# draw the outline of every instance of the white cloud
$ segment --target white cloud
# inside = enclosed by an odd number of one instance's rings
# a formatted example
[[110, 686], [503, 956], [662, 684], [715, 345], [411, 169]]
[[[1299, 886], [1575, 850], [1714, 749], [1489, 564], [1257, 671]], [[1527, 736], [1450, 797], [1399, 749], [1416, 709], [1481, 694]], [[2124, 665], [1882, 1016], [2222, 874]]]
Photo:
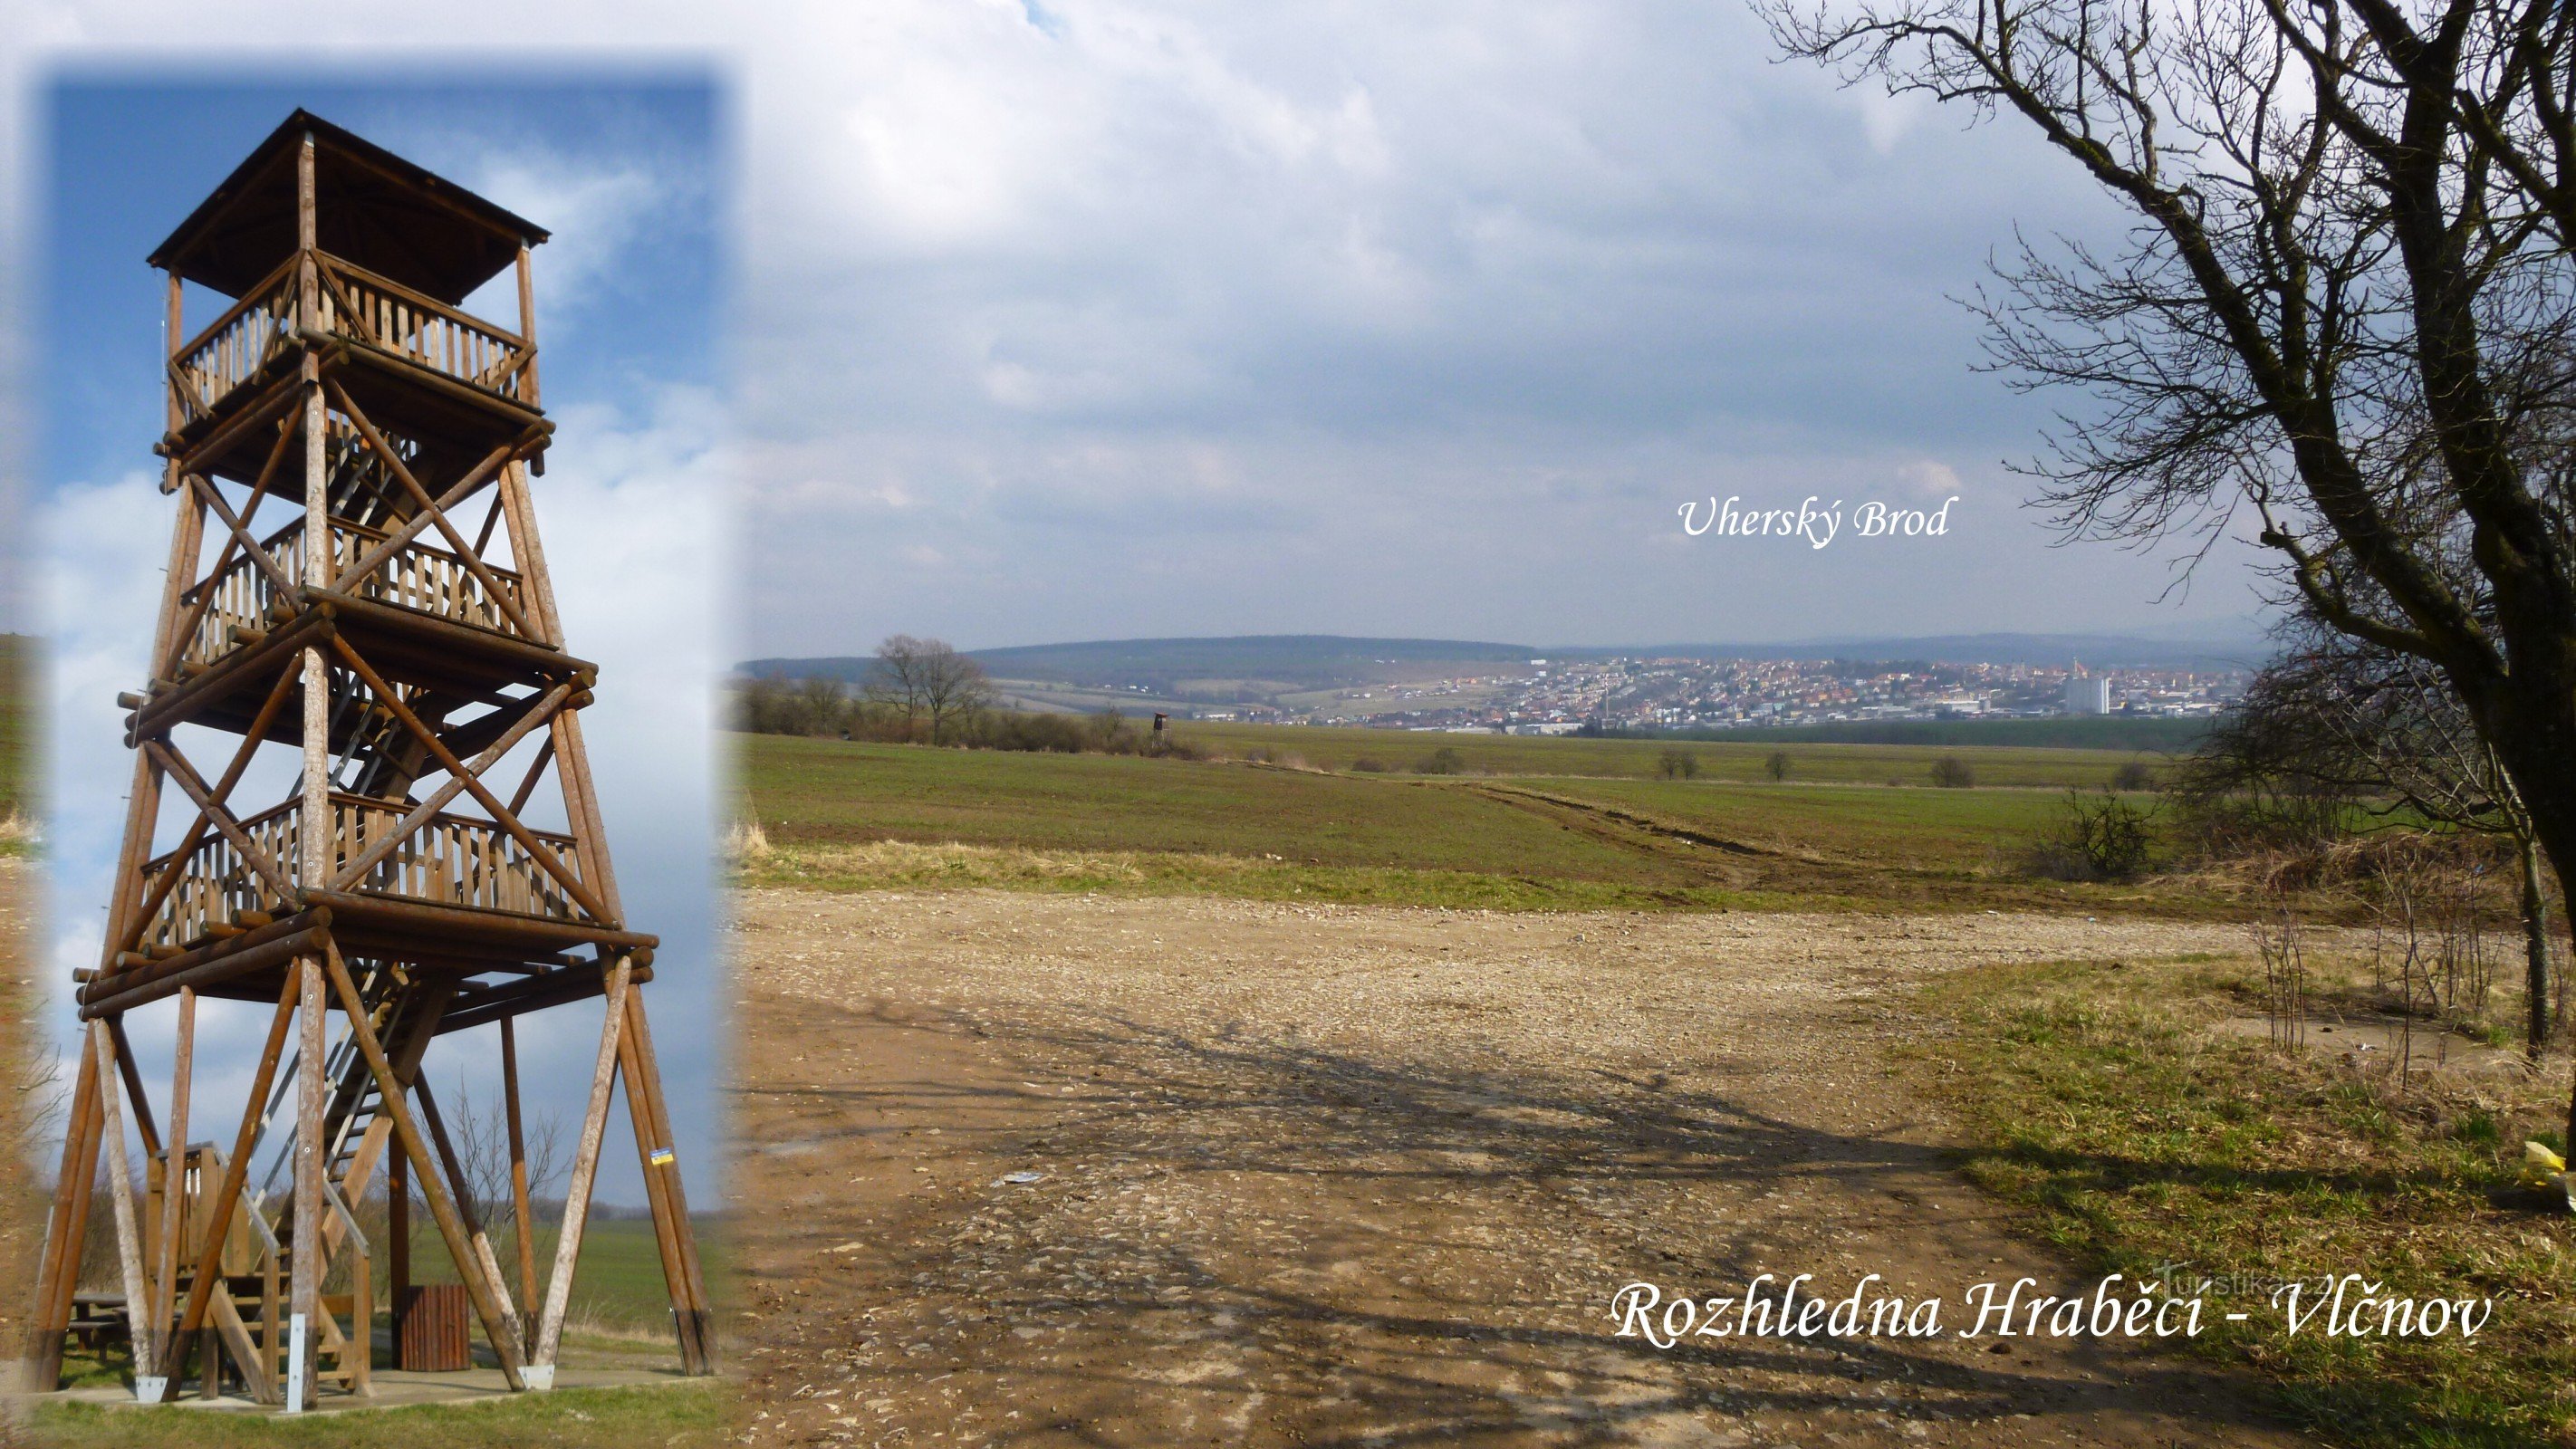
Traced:
[[1905, 463], [1897, 469], [1897, 476], [1910, 492], [1920, 497], [1934, 500], [1963, 492], [1963, 485], [1957, 470], [1938, 460], [1920, 459]]

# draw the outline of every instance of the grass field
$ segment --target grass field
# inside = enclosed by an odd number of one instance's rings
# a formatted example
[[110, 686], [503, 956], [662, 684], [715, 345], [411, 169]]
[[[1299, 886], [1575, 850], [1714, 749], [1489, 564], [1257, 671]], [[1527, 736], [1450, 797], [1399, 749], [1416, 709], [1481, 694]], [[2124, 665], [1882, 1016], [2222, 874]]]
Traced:
[[[2252, 1035], [2216, 1029], [2262, 1011], [2260, 969], [2241, 961], [2130, 964], [2099, 962], [1983, 968], [1947, 977], [1924, 994], [1937, 1029], [1908, 1051], [1923, 1086], [1958, 1107], [1971, 1137], [1962, 1162], [1970, 1178], [2008, 1203], [2027, 1228], [2080, 1262], [2143, 1280], [2215, 1278], [2211, 1331], [2192, 1343], [2199, 1352], [2259, 1368], [2273, 1381], [2282, 1409], [2335, 1444], [2421, 1446], [2568, 1444], [2576, 1428], [2567, 1385], [2576, 1377], [2576, 1255], [2566, 1251], [2566, 1201], [2516, 1184], [2524, 1139], [2556, 1140], [2565, 1108], [2564, 1060], [2545, 1074], [2430, 1075], [2402, 1084], [2318, 1035], [2298, 1054], [2274, 1049], [2258, 1023]], [[2494, 1298], [2493, 1316], [2474, 1340], [2285, 1333], [2273, 1285], [2359, 1272], [2381, 1298]], [[2369, 973], [2354, 962], [2318, 958], [2317, 990], [2356, 992]]]
[[[656, 1244], [649, 1219], [594, 1217], [585, 1230], [571, 1298], [570, 1317], [588, 1328], [616, 1333], [663, 1334], [670, 1328], [669, 1304]], [[413, 1224], [415, 1281], [426, 1283], [459, 1281], [438, 1234], [424, 1213], [417, 1213]], [[725, 1257], [720, 1220], [692, 1213], [701, 1260], [712, 1293], [721, 1301]], [[534, 1234], [540, 1289], [552, 1260], [554, 1233], [542, 1230]], [[494, 1246], [515, 1293], [516, 1249], [505, 1231], [496, 1234]]]
[[[1430, 776], [1138, 757], [943, 750], [773, 736], [739, 738], [745, 795], [771, 850], [749, 866], [753, 880], [822, 887], [969, 885], [1526, 909], [1765, 907], [1792, 904], [1953, 909], [2038, 905], [2201, 912], [2212, 905], [2176, 890], [2074, 886], [2022, 878], [2015, 861], [2062, 807], [2057, 792], [2030, 786], [1958, 789], [1649, 778], [1627, 742], [1491, 738], [1490, 766], [1553, 767], [1554, 773]], [[2072, 760], [2019, 759], [2020, 771], [2103, 780], [2125, 755], [2094, 754], [2080, 771]], [[1346, 755], [1379, 732], [1302, 729], [1268, 733], [1319, 740]], [[1906, 751], [1841, 746], [1849, 774], [1869, 757]], [[2085, 752], [2001, 751], [2011, 757]]]
[[560, 1390], [455, 1406], [419, 1406], [369, 1412], [313, 1414], [291, 1419], [169, 1410], [144, 1411], [79, 1404], [47, 1404], [35, 1414], [33, 1430], [38, 1442], [61, 1449], [343, 1449], [449, 1449], [463, 1445], [549, 1446], [553, 1449], [650, 1449], [713, 1444], [730, 1431], [735, 1393], [729, 1382], [703, 1379], [645, 1388]]
[[1792, 782], [1927, 785], [1934, 761], [1952, 757], [1968, 764], [1978, 786], [2063, 788], [2102, 785], [2125, 763], [2165, 764], [2168, 757], [2154, 752], [2041, 747], [1677, 741], [1520, 736], [1369, 729], [1186, 722], [1173, 726], [1180, 739], [1235, 759], [1262, 748], [1324, 770], [1346, 770], [1366, 758], [1404, 773], [1443, 747], [1457, 750], [1468, 773], [1482, 774], [1658, 778], [1665, 753], [1679, 749], [1696, 759], [1702, 779], [1766, 782], [1765, 763], [1775, 752], [1788, 755]]

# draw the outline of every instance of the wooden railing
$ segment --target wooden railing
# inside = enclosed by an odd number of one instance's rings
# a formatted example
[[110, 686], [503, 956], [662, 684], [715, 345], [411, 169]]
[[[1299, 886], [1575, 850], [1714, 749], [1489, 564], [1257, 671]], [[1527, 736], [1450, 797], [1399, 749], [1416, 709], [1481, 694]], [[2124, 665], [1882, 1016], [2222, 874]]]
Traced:
[[[228, 836], [211, 832], [192, 850], [184, 872], [139, 941], [146, 953], [156, 948], [185, 949], [208, 939], [216, 926], [229, 926], [246, 911], [278, 913], [284, 903], [272, 884], [253, 868]], [[245, 833], [269, 860], [293, 882], [298, 803], [290, 802], [240, 821]], [[171, 860], [165, 855], [145, 864], [144, 880], [156, 880]]]
[[[559, 920], [579, 919], [579, 910], [560, 885], [519, 842], [492, 822], [443, 814], [432, 819], [367, 873], [356, 887], [359, 891]], [[353, 859], [397, 826], [410, 805], [351, 796], [335, 797], [334, 855], [337, 860]], [[571, 836], [530, 832], [578, 878]]]
[[[353, 888], [367, 894], [557, 920], [581, 920], [580, 910], [555, 878], [514, 838], [490, 821], [440, 813], [433, 817], [367, 872]], [[192, 850], [181, 879], [140, 939], [142, 950], [183, 950], [205, 942], [250, 910], [276, 916], [296, 908], [244, 859], [229, 837], [211, 833]], [[331, 875], [391, 832], [414, 807], [411, 803], [335, 793], [331, 798]], [[300, 886], [301, 802], [289, 801], [240, 823], [290, 885]], [[579, 870], [571, 836], [530, 831], [577, 880]], [[145, 879], [156, 878], [172, 859], [167, 854], [144, 866]]]
[[319, 306], [322, 328], [337, 335], [351, 336], [482, 389], [518, 401], [531, 401], [528, 371], [533, 354], [521, 338], [387, 279], [325, 254], [317, 254], [322, 281]]
[[[528, 593], [520, 574], [486, 564], [486, 569], [508, 604], [507, 610], [457, 553], [415, 540], [396, 550], [364, 577], [347, 577], [348, 571], [367, 551], [390, 536], [384, 531], [336, 518], [331, 520], [330, 586], [338, 591], [508, 635], [520, 634], [510, 616], [529, 617]], [[245, 552], [221, 573], [198, 584], [186, 598], [192, 605], [201, 592], [212, 591], [213, 600], [199, 617], [182, 664], [209, 665], [276, 621], [270, 612], [278, 597], [276, 581]], [[305, 576], [304, 520], [299, 519], [262, 542], [287, 580], [300, 583]]]
[[171, 380], [186, 418], [210, 415], [225, 396], [276, 357], [294, 330], [299, 287], [297, 261], [293, 257], [244, 295], [195, 338], [175, 350], [171, 363]]
[[[312, 254], [317, 268], [314, 330], [384, 351], [497, 396], [535, 406], [534, 352], [519, 336], [340, 259], [318, 252]], [[305, 321], [299, 316], [302, 281], [299, 257], [293, 257], [227, 309], [212, 325], [173, 351], [171, 381], [187, 420], [211, 415], [226, 397], [274, 359]]]

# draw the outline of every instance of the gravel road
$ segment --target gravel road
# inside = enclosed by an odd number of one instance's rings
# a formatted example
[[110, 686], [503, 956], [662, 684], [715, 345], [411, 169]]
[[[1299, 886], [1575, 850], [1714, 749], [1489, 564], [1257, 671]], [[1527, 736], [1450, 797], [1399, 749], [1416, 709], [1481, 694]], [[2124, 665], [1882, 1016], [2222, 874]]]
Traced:
[[[2010, 1237], [1938, 1156], [1946, 1123], [1900, 1086], [1883, 1048], [1922, 1027], [1904, 990], [1930, 974], [1982, 962], [2241, 950], [2235, 928], [2040, 916], [1530, 915], [985, 893], [835, 895], [759, 890], [739, 898], [735, 1192], [748, 1443], [1958, 1445], [2297, 1444], [2203, 1362], [2124, 1341], [1958, 1338], [1970, 1284], [2032, 1276], [2048, 1294], [2090, 1288], [2073, 1269]], [[1874, 1271], [1872, 1292], [1945, 1299], [1942, 1337], [1692, 1337], [1669, 1349], [1618, 1332], [1612, 1296], [1631, 1281], [1701, 1297], [1732, 1295], [1764, 1271], [1836, 1300]]]

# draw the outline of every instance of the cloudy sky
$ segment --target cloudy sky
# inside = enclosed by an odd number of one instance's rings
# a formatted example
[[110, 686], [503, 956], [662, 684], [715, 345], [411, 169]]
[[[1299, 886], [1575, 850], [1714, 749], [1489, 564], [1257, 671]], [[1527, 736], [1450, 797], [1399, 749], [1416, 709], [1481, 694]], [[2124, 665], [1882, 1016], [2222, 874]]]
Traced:
[[[722, 659], [726, 430], [716, 333], [723, 186], [717, 94], [703, 73], [456, 84], [421, 74], [367, 83], [114, 65], [58, 73], [36, 95], [41, 231], [32, 239], [35, 351], [47, 361], [34, 395], [40, 594], [34, 611], [52, 646], [51, 982], [95, 961], [130, 765], [114, 695], [141, 682], [175, 503], [158, 492], [160, 279], [142, 257], [299, 103], [521, 212], [560, 237], [537, 252], [538, 310], [549, 409], [560, 431], [534, 495], [572, 649], [602, 666], [599, 703], [584, 716], [620, 882], [637, 926], [664, 939], [649, 1000], [680, 1139], [701, 1154], [716, 1140], [722, 1011], [709, 840], [717, 783], [709, 683]], [[524, 1091], [576, 1128], [600, 1025], [596, 1007], [537, 1013], [521, 1022]], [[200, 1019], [199, 1103], [210, 1111], [245, 1088], [268, 1010], [210, 1001]], [[446, 1037], [430, 1065], [444, 1102], [497, 1082], [497, 1030]], [[237, 797], [263, 805], [289, 790], [294, 762], [274, 748]], [[172, 1012], [135, 1017], [135, 1041], [163, 1082]], [[603, 1199], [641, 1202], [633, 1154], [606, 1154]], [[517, 306], [507, 279], [468, 308], [510, 326]], [[160, 843], [173, 842], [187, 814], [172, 791]], [[192, 331], [224, 304], [205, 293], [190, 298]], [[225, 756], [198, 753], [210, 774]]]
[[[1975, 373], [1975, 326], [1953, 303], [2015, 230], [2101, 235], [2119, 223], [2066, 164], [2023, 136], [1779, 64], [1739, 4], [1203, 6], [1034, 0], [905, 0], [728, 8], [582, 1], [489, 6], [20, 0], [18, 64], [152, 46], [207, 58], [289, 36], [362, 73], [415, 46], [507, 41], [512, 57], [695, 55], [723, 68], [738, 106], [735, 292], [743, 645], [753, 653], [850, 652], [895, 629], [984, 646], [1108, 636], [1314, 630], [1597, 643], [2016, 629], [2189, 629], [2249, 612], [2243, 550], [2225, 549], [2185, 596], [2163, 600], [2171, 560], [2055, 543], [2000, 462], [2027, 455], [2048, 408]], [[1958, 503], [1944, 539], [1825, 549], [1682, 536], [1678, 506], [1714, 495], [1789, 506], [1806, 497]]]
[[[1774, 63], [1760, 28], [1738, 4], [1208, 6], [1080, 0], [883, 0], [728, 7], [615, 0], [369, 5], [340, 0], [12, 0], [0, 36], [1, 239], [15, 258], [0, 354], [41, 427], [0, 426], [50, 513], [100, 542], [49, 576], [103, 611], [92, 633], [63, 640], [65, 778], [122, 778], [94, 748], [138, 649], [164, 516], [146, 478], [157, 304], [138, 258], [194, 196], [293, 103], [313, 104], [556, 227], [543, 267], [549, 387], [567, 438], [543, 502], [557, 564], [598, 584], [566, 589], [575, 640], [610, 666], [597, 725], [623, 872], [700, 880], [707, 771], [656, 797], [648, 781], [705, 723], [616, 706], [725, 658], [858, 651], [896, 630], [985, 646], [1138, 635], [1322, 631], [1598, 644], [2023, 630], [2225, 630], [2252, 610], [2245, 549], [2223, 546], [2187, 592], [2166, 596], [2173, 560], [2054, 540], [2001, 462], [2029, 455], [2048, 408], [1975, 373], [1976, 327], [1954, 303], [2015, 233], [2107, 235], [2120, 218], [2028, 137]], [[1716, 497], [1789, 508], [1807, 498], [1927, 506], [1957, 495], [1946, 537], [1805, 543], [1684, 535], [1678, 509]], [[66, 959], [90, 949], [101, 829], [61, 825]], [[718, 78], [697, 132], [612, 96], [676, 68]], [[75, 347], [30, 325], [75, 301], [99, 340]], [[687, 570], [728, 526], [737, 554], [726, 588]], [[198, 77], [195, 91], [156, 105], [115, 77]], [[664, 933], [704, 930], [702, 907], [675, 900]], [[729, 635], [702, 604], [731, 600]]]

